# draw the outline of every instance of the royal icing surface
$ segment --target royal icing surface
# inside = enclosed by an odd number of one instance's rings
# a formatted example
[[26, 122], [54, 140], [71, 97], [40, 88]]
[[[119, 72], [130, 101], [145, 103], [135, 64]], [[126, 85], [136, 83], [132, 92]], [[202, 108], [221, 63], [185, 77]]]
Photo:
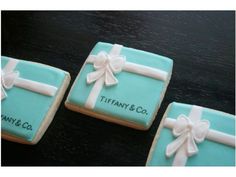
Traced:
[[235, 116], [211, 109], [179, 103], [172, 103], [169, 107], [168, 111], [164, 120], [163, 127], [160, 131], [160, 135], [155, 137], [149, 156], [147, 163], [148, 166], [198, 166], [235, 166]]
[[169, 58], [135, 49], [99, 42], [93, 49], [80, 72], [71, 90], [67, 100], [69, 103], [108, 115], [146, 127], [150, 126], [151, 120], [158, 106], [161, 102], [161, 95], [163, 93], [167, 83], [167, 79], [170, 75], [172, 71], [173, 61]]
[[[7, 77], [2, 75], [2, 80], [5, 79], [5, 82], [12, 82], [10, 89], [6, 88], [2, 83], [2, 87], [6, 95], [2, 97], [1, 104], [1, 125], [2, 132], [21, 138], [27, 141], [32, 141], [36, 134], [41, 124], [49, 110], [57, 95], [57, 91], [61, 87], [67, 73], [59, 69], [48, 66], [26, 61], [22, 60], [16, 60], [18, 61], [10, 74], [10, 78], [12, 73], [18, 73], [18, 77], [8, 79]], [[1, 56], [1, 65], [2, 71], [11, 62], [12, 58]]]

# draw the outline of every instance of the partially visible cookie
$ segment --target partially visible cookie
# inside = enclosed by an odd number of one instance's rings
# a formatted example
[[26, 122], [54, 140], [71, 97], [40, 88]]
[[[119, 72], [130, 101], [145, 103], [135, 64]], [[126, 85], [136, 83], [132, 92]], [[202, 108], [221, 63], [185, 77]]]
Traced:
[[149, 166], [217, 166], [235, 166], [235, 116], [219, 111], [198, 106], [173, 102], [168, 107], [164, 115], [155, 137], [151, 148], [149, 154], [146, 165]]
[[46, 65], [38, 63], [15, 59], [9, 57], [1, 56], [1, 124], [2, 138], [12, 141], [25, 144], [36, 144], [41, 138], [47, 129], [51, 122], [59, 106], [70, 81], [70, 74], [63, 70]]
[[65, 103], [66, 107], [71, 110], [89, 115], [89, 116], [141, 130], [147, 130], [151, 125], [156, 115], [163, 98], [171, 76], [173, 64], [172, 60], [166, 57], [151, 53], [131, 48], [126, 47], [116, 44], [114, 45], [107, 43], [98, 42], [95, 46], [86, 60], [73, 85]]

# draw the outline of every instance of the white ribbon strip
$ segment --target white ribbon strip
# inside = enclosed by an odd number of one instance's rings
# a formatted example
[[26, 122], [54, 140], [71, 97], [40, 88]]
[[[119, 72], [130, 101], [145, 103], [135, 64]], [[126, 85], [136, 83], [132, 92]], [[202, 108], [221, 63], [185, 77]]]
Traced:
[[231, 135], [215, 130], [209, 128], [210, 125], [208, 121], [204, 120], [201, 120], [202, 110], [204, 108], [197, 106], [193, 106], [190, 113], [188, 117], [184, 115], [180, 115], [176, 120], [171, 118], [166, 118], [163, 125], [167, 128], [172, 129], [173, 134], [177, 137], [174, 141], [167, 145], [166, 152], [166, 156], [169, 157], [176, 153], [172, 165], [175, 166], [183, 166], [186, 164], [188, 157], [198, 153], [198, 149], [195, 143], [199, 143], [204, 141], [205, 138], [212, 141], [230, 146], [235, 147], [235, 136]]
[[127, 62], [125, 56], [120, 56], [120, 52], [123, 46], [122, 45], [114, 44], [108, 55], [105, 51], [103, 51], [98, 53], [98, 55], [89, 55], [86, 61], [88, 63], [94, 64], [95, 71], [88, 74], [87, 77], [87, 83], [90, 84], [94, 82], [96, 82], [95, 83], [89, 95], [85, 104], [85, 107], [89, 109], [93, 109], [96, 103], [98, 96], [104, 85], [108, 86], [112, 86], [113, 85], [118, 84], [118, 81], [114, 75], [122, 71], [122, 70], [133, 73], [149, 77], [156, 79], [165, 81], [168, 77], [168, 73], [162, 70], [129, 62]]
[[57, 90], [57, 88], [53, 86], [35, 81], [30, 80], [26, 79], [20, 77], [20, 75], [19, 71], [14, 71], [15, 68], [19, 61], [20, 60], [13, 59], [9, 59], [8, 63], [5, 66], [1, 71], [1, 100], [7, 97], [6, 89], [7, 90], [8, 90], [15, 86], [25, 89], [48, 96], [54, 96]]

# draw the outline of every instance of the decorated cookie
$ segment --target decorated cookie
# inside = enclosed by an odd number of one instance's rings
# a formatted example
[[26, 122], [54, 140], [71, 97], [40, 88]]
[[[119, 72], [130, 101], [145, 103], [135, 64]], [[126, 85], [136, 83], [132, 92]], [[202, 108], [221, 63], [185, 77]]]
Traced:
[[97, 118], [137, 129], [145, 130], [149, 128], [155, 117], [161, 103], [171, 76], [173, 61], [166, 57], [151, 53], [126, 47], [116, 44], [114, 45], [106, 43], [98, 42], [86, 60], [72, 87], [65, 104], [67, 108]]
[[174, 102], [169, 105], [164, 116], [154, 139], [146, 164], [148, 166], [235, 166], [235, 116], [226, 113], [203, 107], [184, 104]]
[[59, 106], [70, 80], [70, 76], [68, 72], [49, 66], [42, 64], [21, 60], [11, 58], [2, 56], [1, 59], [1, 122], [2, 138], [12, 141], [27, 144], [36, 144], [43, 135], [53, 118], [55, 113]]

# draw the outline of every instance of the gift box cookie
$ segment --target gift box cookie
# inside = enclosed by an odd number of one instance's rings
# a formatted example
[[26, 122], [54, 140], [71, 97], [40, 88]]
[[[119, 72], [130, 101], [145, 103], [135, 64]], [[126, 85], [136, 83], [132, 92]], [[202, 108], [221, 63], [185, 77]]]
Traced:
[[121, 45], [98, 42], [92, 50], [80, 71], [71, 89], [65, 104], [67, 108], [96, 118], [137, 129], [144, 130], [148, 129], [152, 123], [155, 117], [161, 103], [171, 76], [172, 71], [173, 61], [166, 57], [151, 53], [126, 47]]
[[147, 166], [235, 166], [235, 116], [222, 112], [211, 109], [198, 106], [178, 103], [173, 102], [169, 105], [164, 115], [151, 147], [147, 161]]
[[1, 126], [2, 138], [12, 141], [27, 144], [36, 144], [43, 135], [53, 118], [55, 113], [59, 106], [70, 80], [70, 76], [68, 72], [49, 66], [43, 64], [10, 58], [3, 56], [1, 58]]

